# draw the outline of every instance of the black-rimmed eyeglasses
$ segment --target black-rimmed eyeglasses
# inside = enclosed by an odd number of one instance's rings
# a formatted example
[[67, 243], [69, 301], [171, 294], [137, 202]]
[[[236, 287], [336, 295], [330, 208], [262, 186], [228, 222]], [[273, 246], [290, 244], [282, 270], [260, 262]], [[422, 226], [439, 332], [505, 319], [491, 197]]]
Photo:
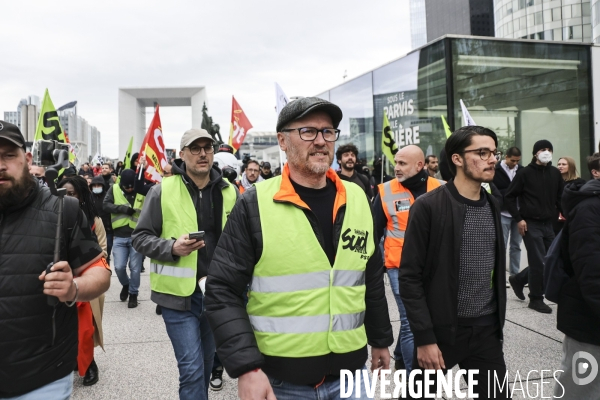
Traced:
[[334, 142], [339, 139], [340, 129], [329, 128], [319, 129], [312, 127], [302, 127], [300, 128], [296, 128], [282, 129], [282, 132], [289, 132], [297, 130], [301, 139], [305, 141], [314, 141], [317, 137], [319, 132], [321, 132], [324, 140], [328, 142]]
[[469, 150], [464, 150], [463, 153], [472, 152], [476, 153], [480, 156], [481, 160], [486, 161], [493, 155], [495, 157], [496, 161], [500, 161], [502, 157], [502, 152], [498, 151], [493, 151], [487, 148], [481, 148], [477, 149]]
[[204, 149], [205, 153], [208, 154], [214, 153], [214, 148], [212, 145], [202, 146], [197, 145], [193, 145], [188, 147], [192, 155], [196, 155], [200, 154], [202, 149]]

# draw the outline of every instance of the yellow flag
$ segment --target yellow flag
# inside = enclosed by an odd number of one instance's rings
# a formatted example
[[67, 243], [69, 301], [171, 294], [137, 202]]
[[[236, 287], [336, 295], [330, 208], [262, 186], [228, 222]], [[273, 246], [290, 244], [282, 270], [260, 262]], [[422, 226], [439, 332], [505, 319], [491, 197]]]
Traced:
[[63, 143], [67, 143], [57, 112], [49, 95], [48, 89], [46, 89], [40, 112], [35, 134], [34, 141], [43, 140], [55, 140]]
[[131, 169], [131, 154], [133, 142], [133, 135], [130, 139], [130, 140], [127, 151], [125, 155], [124, 162], [124, 169]]
[[452, 133], [450, 130], [449, 126], [444, 116], [442, 114], [441, 117], [443, 124], [446, 136], [446, 138], [449, 138]]
[[390, 126], [385, 110], [384, 109], [382, 140], [382, 152], [390, 162], [393, 166], [395, 164], [394, 157], [398, 150], [398, 147], [396, 143], [393, 138], [393, 133]]

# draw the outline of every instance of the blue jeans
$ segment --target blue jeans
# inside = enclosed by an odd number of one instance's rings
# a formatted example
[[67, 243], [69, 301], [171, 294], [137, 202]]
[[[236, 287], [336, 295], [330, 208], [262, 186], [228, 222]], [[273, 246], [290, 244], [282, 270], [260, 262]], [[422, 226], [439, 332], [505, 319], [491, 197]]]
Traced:
[[[306, 385], [297, 385], [268, 377], [277, 400], [336, 400], [341, 399], [340, 379], [328, 382], [325, 382], [316, 388]], [[365, 387], [365, 383], [361, 377], [361, 387], [360, 396], [356, 397], [355, 386], [356, 382], [354, 382], [352, 394], [348, 399], [368, 399], [373, 397], [367, 397]], [[366, 371], [366, 366], [364, 366], [362, 371]], [[354, 371], [351, 371], [355, 378]], [[372, 384], [376, 383], [371, 380]]]
[[509, 252], [510, 262], [509, 272], [510, 276], [518, 274], [520, 270], [521, 247], [522, 237], [519, 232], [518, 228], [518, 224], [515, 219], [501, 215], [502, 226], [505, 246], [505, 248], [509, 248], [509, 233], [510, 235], [510, 248]]
[[71, 396], [73, 387], [73, 374], [71, 372], [63, 378], [57, 380], [30, 392], [19, 396], [9, 398], [4, 400], [44, 400], [48, 399], [59, 400], [69, 400]]
[[191, 310], [183, 311], [162, 307], [162, 316], [165, 323], [167, 332], [172, 344], [178, 364], [179, 374], [179, 396], [181, 400], [207, 400], [209, 383], [215, 351], [215, 345], [213, 335], [204, 312], [203, 303], [203, 296], [201, 292], [197, 292], [192, 295]]
[[412, 365], [414, 346], [414, 337], [407, 318], [406, 311], [400, 296], [399, 279], [399, 268], [388, 268], [387, 272], [391, 288], [397, 304], [400, 316], [400, 331], [397, 344], [394, 353], [394, 358], [397, 359], [402, 358], [408, 375], [412, 369]]
[[[119, 281], [124, 286], [129, 284], [129, 294], [137, 295], [139, 291], [140, 281], [140, 274], [144, 256], [136, 251], [132, 246], [132, 239], [130, 238], [114, 237], [113, 247], [114, 265]], [[126, 269], [128, 259], [129, 261], [130, 277], [128, 277]]]

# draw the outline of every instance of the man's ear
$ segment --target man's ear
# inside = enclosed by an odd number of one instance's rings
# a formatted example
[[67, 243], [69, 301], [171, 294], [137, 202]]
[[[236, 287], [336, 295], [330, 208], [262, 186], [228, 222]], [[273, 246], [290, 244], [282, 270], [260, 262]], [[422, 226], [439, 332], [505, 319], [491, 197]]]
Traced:
[[279, 132], [277, 134], [277, 138], [279, 145], [280, 149], [285, 152], [286, 150], [287, 152], [287, 146], [285, 142], [285, 136], [283, 133]]
[[458, 166], [462, 167], [463, 165], [464, 160], [463, 159], [459, 154], [456, 153], [451, 156], [452, 163], [453, 162], [458, 168]]

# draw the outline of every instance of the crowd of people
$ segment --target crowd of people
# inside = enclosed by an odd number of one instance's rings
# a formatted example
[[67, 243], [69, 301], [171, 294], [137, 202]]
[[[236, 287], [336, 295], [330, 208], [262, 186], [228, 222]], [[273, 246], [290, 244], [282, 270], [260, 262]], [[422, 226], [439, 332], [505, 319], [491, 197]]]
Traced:
[[[65, 189], [63, 220], [58, 219], [61, 198], [51, 193], [44, 168], [34, 165], [17, 126], [0, 121], [0, 207], [3, 245], [0, 254], [0, 322], [5, 328], [0, 346], [0, 397], [13, 399], [70, 398], [74, 368], [82, 377], [85, 386], [99, 381], [93, 346], [103, 346], [102, 309], [111, 274], [111, 256], [121, 289], [119, 297], [131, 309], [136, 308], [145, 258], [149, 258], [151, 299], [164, 322], [178, 366], [180, 399], [209, 399], [209, 390], [221, 390], [224, 370], [237, 381], [240, 399], [340, 399], [340, 370], [365, 370], [370, 348], [370, 370], [391, 368], [410, 371], [462, 369], [480, 371], [473, 391], [485, 399], [494, 383], [485, 379], [491, 371], [502, 377], [507, 371], [502, 347], [508, 287], [523, 301], [527, 285], [530, 310], [549, 314], [553, 310], [544, 301], [545, 256], [559, 230], [566, 278], [558, 303], [558, 329], [565, 334], [560, 380], [569, 398], [591, 398], [600, 391], [600, 381], [582, 387], [573, 381], [571, 359], [580, 350], [600, 358], [600, 152], [587, 159], [591, 181], [579, 178], [573, 158], [561, 157], [553, 167], [553, 144], [545, 139], [534, 143], [531, 163], [521, 166], [522, 150], [513, 146], [502, 155], [495, 132], [485, 127], [462, 127], [450, 135], [439, 157], [410, 144], [394, 155], [394, 177], [385, 174], [382, 158], [374, 160], [372, 170], [359, 156], [360, 150], [350, 142], [336, 147], [343, 110], [328, 101], [310, 97], [289, 102], [281, 111], [276, 124], [279, 147], [287, 154], [287, 164], [273, 172], [270, 163], [245, 158], [240, 176], [214, 164], [216, 141], [205, 129], [191, 129], [182, 134], [179, 157], [166, 165], [161, 183], [147, 182], [142, 172], [147, 164], [134, 153], [126, 170], [123, 163], [65, 168], [55, 185]], [[394, 339], [384, 287], [386, 274], [400, 315], [400, 333]], [[522, 240], [527, 250], [528, 266], [520, 266]], [[414, 386], [435, 385], [418, 373]], [[497, 398], [509, 398], [509, 386], [498, 388]], [[55, 255], [56, 225], [63, 235]], [[330, 168], [335, 157], [340, 168], [337, 172]], [[35, 240], [20, 240], [30, 236], [35, 223]], [[355, 382], [365, 395], [365, 381]], [[396, 342], [392, 356], [387, 349]]]

